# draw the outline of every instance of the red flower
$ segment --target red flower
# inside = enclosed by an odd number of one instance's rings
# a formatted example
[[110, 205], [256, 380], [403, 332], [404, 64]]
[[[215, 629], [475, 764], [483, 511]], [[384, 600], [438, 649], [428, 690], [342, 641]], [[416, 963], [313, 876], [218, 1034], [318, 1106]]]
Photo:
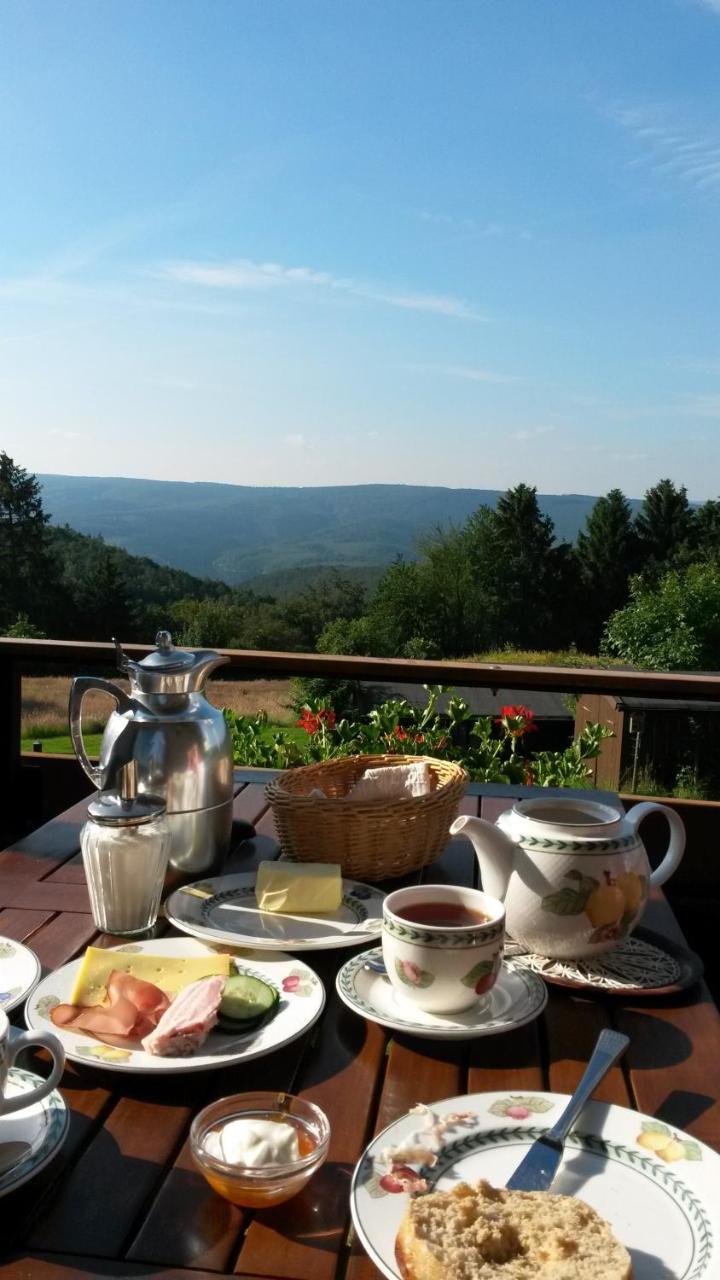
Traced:
[[513, 737], [522, 737], [526, 733], [536, 731], [537, 727], [534, 721], [534, 712], [529, 708], [522, 705], [508, 705], [501, 708], [500, 716], [495, 722], [498, 726], [502, 727]]
[[296, 722], [297, 726], [303, 728], [309, 735], [313, 735], [318, 731], [321, 722], [319, 716], [311, 711], [309, 707], [304, 707], [302, 711], [301, 718]]
[[420, 733], [416, 734], [414, 739], [415, 743], [420, 745], [424, 743], [425, 739], [424, 734]]
[[399, 725], [394, 728], [393, 732], [393, 736], [399, 740], [403, 741], [407, 739], [409, 734]]
[[333, 709], [321, 710], [315, 713], [309, 707], [305, 706], [302, 710], [301, 717], [296, 723], [297, 726], [302, 728], [310, 735], [314, 735], [320, 728], [323, 722], [329, 730], [334, 730], [336, 723], [336, 714]]

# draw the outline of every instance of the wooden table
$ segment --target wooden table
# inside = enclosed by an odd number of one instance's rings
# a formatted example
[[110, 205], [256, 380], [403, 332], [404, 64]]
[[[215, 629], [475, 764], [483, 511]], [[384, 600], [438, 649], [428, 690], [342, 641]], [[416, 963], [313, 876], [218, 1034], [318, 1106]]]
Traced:
[[[537, 1022], [506, 1035], [447, 1045], [393, 1034], [350, 1013], [334, 994], [334, 976], [347, 950], [304, 954], [325, 982], [328, 998], [323, 1017], [302, 1040], [248, 1065], [176, 1077], [129, 1076], [68, 1064], [62, 1088], [71, 1109], [70, 1132], [60, 1153], [40, 1176], [0, 1202], [3, 1250], [0, 1277], [16, 1280], [67, 1280], [71, 1277], [162, 1277], [168, 1280], [238, 1275], [293, 1280], [375, 1280], [379, 1274], [352, 1239], [347, 1198], [353, 1168], [370, 1136], [415, 1104], [467, 1092], [573, 1090], [600, 1029], [610, 1024], [631, 1035], [631, 1045], [622, 1063], [610, 1072], [597, 1096], [652, 1114], [720, 1150], [720, 1014], [702, 983], [678, 997], [630, 1002], [587, 998], [553, 987], [545, 1014]], [[278, 1209], [254, 1214], [235, 1208], [213, 1194], [192, 1165], [186, 1138], [192, 1117], [209, 1099], [261, 1087], [297, 1092], [319, 1104], [330, 1117], [333, 1133], [328, 1162], [299, 1196]], [[30, 943], [48, 971], [75, 957], [92, 941], [111, 946], [115, 939], [95, 936], [78, 850], [78, 835], [86, 807], [82, 802], [0, 855], [0, 934]], [[240, 871], [277, 852], [260, 776], [250, 772], [238, 774], [234, 816], [254, 823], [259, 835], [233, 849], [230, 868]], [[471, 846], [463, 839], [452, 841], [424, 878], [472, 885], [476, 872]], [[517, 793], [507, 788], [471, 788], [460, 811], [495, 819]], [[683, 939], [662, 894], [655, 893], [644, 922], [677, 942]]]

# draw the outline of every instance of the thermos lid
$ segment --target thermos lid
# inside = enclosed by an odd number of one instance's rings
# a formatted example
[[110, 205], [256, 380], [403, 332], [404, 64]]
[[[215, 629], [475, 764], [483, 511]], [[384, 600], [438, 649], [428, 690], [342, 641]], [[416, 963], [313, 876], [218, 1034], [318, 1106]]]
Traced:
[[137, 665], [143, 668], [170, 673], [182, 671], [195, 665], [196, 659], [195, 653], [183, 650], [174, 646], [170, 632], [162, 630], [156, 634], [156, 648]]
[[118, 640], [114, 640], [119, 670], [126, 672], [129, 678], [132, 691], [145, 694], [176, 695], [201, 691], [210, 672], [218, 666], [229, 661], [228, 656], [222, 656], [211, 650], [182, 650], [173, 644], [171, 634], [164, 629], [156, 634], [156, 648], [140, 661], [131, 660], [124, 652]]
[[92, 820], [101, 824], [115, 827], [144, 825], [153, 821], [164, 814], [166, 810], [166, 802], [160, 797], [148, 794], [137, 795], [137, 762], [133, 760], [120, 769], [120, 790], [110, 789], [98, 792], [88, 806], [88, 815]]

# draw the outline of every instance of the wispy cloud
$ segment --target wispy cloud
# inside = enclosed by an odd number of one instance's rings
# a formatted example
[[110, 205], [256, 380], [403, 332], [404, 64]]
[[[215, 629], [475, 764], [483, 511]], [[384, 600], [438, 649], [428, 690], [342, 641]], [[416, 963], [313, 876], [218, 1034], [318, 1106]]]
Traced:
[[609, 109], [609, 116], [636, 140], [642, 152], [633, 163], [646, 166], [657, 176], [673, 180], [698, 190], [714, 189], [720, 187], [720, 134], [698, 133], [683, 124], [675, 124], [669, 119], [671, 112], [665, 107], [615, 105]]
[[166, 263], [154, 273], [164, 279], [205, 288], [240, 291], [269, 290], [283, 288], [307, 288], [337, 292], [398, 308], [435, 314], [458, 319], [477, 321], [486, 319], [464, 300], [449, 295], [401, 290], [388, 285], [361, 281], [302, 266], [287, 266], [273, 262], [261, 263], [243, 259], [226, 263], [215, 264], [192, 261], [178, 261]]
[[525, 381], [521, 377], [514, 375], [507, 375], [483, 368], [437, 364], [414, 364], [406, 366], [410, 369], [423, 372], [435, 373], [444, 376], [477, 383], [492, 384], [511, 384]]
[[520, 429], [511, 433], [509, 438], [519, 441], [528, 441], [556, 431], [556, 427], [552, 425], [540, 425], [529, 428]]
[[694, 0], [694, 3], [698, 6], [709, 10], [720, 15], [720, 0]]
[[460, 216], [420, 209], [417, 214], [420, 220], [457, 235], [468, 235], [493, 238], [509, 236], [525, 240], [533, 239], [532, 233], [528, 228], [494, 220], [483, 220], [470, 216]]
[[299, 449], [303, 449], [306, 447], [307, 443], [306, 437], [301, 433], [288, 433], [283, 438], [283, 443], [292, 448]]

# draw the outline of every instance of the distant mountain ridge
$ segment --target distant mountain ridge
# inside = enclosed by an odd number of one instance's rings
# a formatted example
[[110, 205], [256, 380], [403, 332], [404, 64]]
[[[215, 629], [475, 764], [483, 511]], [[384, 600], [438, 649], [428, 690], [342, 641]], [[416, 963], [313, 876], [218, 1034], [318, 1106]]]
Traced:
[[[398, 554], [411, 559], [417, 554], [417, 539], [439, 525], [462, 524], [480, 504], [494, 507], [502, 491], [387, 484], [307, 488], [253, 487], [224, 484], [39, 474], [44, 506], [54, 525], [67, 525], [86, 534], [98, 535], [130, 552], [199, 576], [214, 578], [235, 585], [252, 580], [253, 589], [261, 590], [262, 575], [327, 565], [359, 567], [388, 565]], [[541, 509], [552, 518], [558, 540], [573, 542], [597, 498], [586, 495], [537, 495]], [[636, 510], [641, 500], [630, 500]]]

